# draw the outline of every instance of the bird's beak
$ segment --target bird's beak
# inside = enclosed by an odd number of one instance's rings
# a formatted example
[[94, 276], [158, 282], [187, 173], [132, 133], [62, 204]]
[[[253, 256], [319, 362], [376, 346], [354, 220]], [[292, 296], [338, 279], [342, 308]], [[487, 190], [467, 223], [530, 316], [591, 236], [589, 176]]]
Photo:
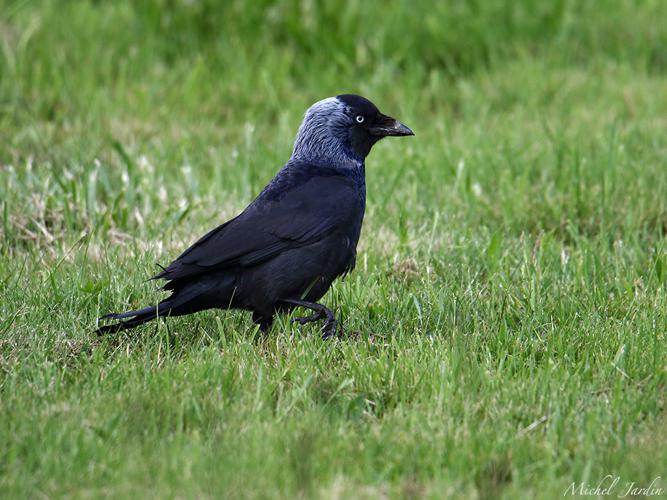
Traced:
[[391, 136], [409, 136], [414, 135], [412, 130], [392, 117], [381, 114], [375, 120], [369, 130], [371, 135], [380, 137]]

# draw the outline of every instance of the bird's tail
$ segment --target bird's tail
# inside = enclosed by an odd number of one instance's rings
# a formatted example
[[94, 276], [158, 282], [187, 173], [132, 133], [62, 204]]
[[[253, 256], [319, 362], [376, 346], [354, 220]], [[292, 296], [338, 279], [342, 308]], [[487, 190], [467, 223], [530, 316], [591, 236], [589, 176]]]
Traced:
[[119, 321], [98, 327], [97, 332], [98, 335], [109, 333], [113, 333], [133, 328], [161, 316], [169, 314], [170, 309], [166, 300], [157, 305], [121, 313], [110, 313], [99, 318], [98, 321], [118, 320]]
[[234, 291], [234, 276], [225, 277], [214, 275], [207, 279], [181, 285], [179, 289], [173, 291], [171, 296], [167, 297], [156, 305], [136, 310], [119, 313], [113, 313], [100, 317], [98, 321], [116, 320], [116, 322], [98, 327], [97, 331], [99, 335], [107, 333], [117, 332], [133, 328], [159, 317], [184, 315], [215, 307], [226, 303], [224, 297], [229, 295], [231, 301]]

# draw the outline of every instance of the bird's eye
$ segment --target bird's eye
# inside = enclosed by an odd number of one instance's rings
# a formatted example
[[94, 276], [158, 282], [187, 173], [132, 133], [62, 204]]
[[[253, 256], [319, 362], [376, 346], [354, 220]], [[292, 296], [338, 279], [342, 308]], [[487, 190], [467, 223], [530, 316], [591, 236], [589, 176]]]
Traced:
[[361, 124], [362, 123], [363, 123], [365, 118], [361, 115], [357, 115], [355, 119], [357, 123]]

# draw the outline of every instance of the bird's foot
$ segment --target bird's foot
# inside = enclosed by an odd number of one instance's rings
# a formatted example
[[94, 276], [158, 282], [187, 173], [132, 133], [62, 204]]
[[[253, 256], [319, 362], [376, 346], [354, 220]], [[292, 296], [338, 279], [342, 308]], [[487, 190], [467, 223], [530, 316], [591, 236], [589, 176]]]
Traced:
[[303, 307], [313, 310], [314, 314], [308, 316], [292, 318], [291, 323], [297, 322], [302, 325], [319, 320], [325, 320], [322, 330], [322, 338], [330, 338], [338, 336], [338, 324], [332, 311], [324, 306], [313, 302], [309, 302], [301, 300], [287, 299], [283, 299], [282, 302], [291, 306]]
[[295, 317], [290, 322], [291, 324], [298, 323], [302, 326], [306, 324], [324, 319], [326, 320], [322, 328], [322, 339], [328, 339], [334, 337], [340, 337], [342, 334], [342, 329], [335, 318], [327, 318], [326, 314], [320, 312], [304, 317]]
[[321, 312], [317, 312], [311, 315], [302, 317], [297, 317], [293, 318], [290, 322], [292, 324], [297, 322], [302, 326], [306, 324], [311, 322], [318, 321], [325, 318], [325, 315]]
[[335, 318], [327, 318], [323, 327], [322, 336], [323, 339], [329, 339], [340, 336], [342, 333], [342, 327], [339, 328], [338, 323]]

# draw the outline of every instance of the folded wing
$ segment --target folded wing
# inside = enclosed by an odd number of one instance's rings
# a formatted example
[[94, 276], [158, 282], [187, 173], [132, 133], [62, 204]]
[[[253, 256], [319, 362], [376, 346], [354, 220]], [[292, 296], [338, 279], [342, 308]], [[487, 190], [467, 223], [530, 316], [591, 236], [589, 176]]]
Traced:
[[277, 195], [261, 196], [237, 217], [211, 231], [194, 244], [154, 278], [169, 280], [164, 289], [172, 289], [179, 282], [213, 270], [257, 265], [288, 249], [311, 244], [337, 231], [352, 231], [355, 224], [360, 223], [360, 214], [363, 210], [358, 189], [353, 180], [341, 175], [313, 176]]

